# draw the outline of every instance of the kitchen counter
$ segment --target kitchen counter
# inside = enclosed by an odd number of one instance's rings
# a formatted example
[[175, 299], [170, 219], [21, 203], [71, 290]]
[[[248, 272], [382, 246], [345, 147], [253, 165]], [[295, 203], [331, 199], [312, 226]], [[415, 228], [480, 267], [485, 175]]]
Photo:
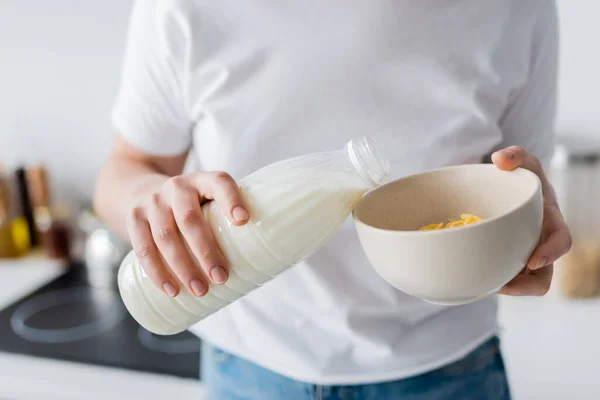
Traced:
[[580, 300], [566, 300], [551, 292], [546, 297], [538, 298], [508, 297], [500, 296], [500, 322], [503, 329], [501, 334], [505, 358], [515, 400], [596, 400], [600, 398], [600, 370], [597, 365], [600, 358], [600, 299]]
[[[600, 300], [568, 301], [551, 294], [543, 298], [515, 298], [501, 297], [500, 319], [503, 330], [501, 335], [515, 400], [557, 399], [582, 400], [598, 399], [600, 391], [600, 372], [596, 366], [600, 356]], [[0, 353], [0, 399], [26, 398], [31, 399], [100, 399], [163, 398], [167, 392], [172, 399], [178, 396], [202, 400], [204, 393], [202, 385], [195, 381], [159, 375], [54, 360]], [[0, 309], [60, 275], [62, 269], [59, 264], [50, 263], [39, 258], [31, 258], [16, 265], [0, 263]]]
[[[198, 381], [148, 373], [41, 358], [9, 354], [0, 352], [0, 399], [105, 399], [164, 398], [166, 393], [171, 398], [181, 397], [202, 400], [205, 396], [204, 389]], [[18, 262], [0, 262], [0, 310], [26, 294], [58, 277], [63, 271], [63, 267], [58, 263], [47, 261], [40, 257], [34, 256]]]

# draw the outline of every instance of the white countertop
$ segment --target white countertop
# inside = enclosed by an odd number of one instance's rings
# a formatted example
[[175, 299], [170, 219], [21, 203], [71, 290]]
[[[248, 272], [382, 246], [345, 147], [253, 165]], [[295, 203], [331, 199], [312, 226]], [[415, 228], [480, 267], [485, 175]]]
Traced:
[[[78, 363], [11, 354], [0, 352], [0, 399], [103, 399], [148, 399], [183, 398], [201, 400], [205, 398], [205, 391], [198, 381], [174, 377]], [[33, 257], [16, 263], [0, 261], [0, 310], [26, 294], [59, 276], [63, 270], [60, 264], [47, 261], [40, 257]]]
[[501, 297], [500, 321], [503, 328], [502, 337], [504, 354], [515, 400], [600, 400], [600, 369], [597, 365], [600, 361], [600, 300], [564, 300], [553, 293], [541, 298], [531, 298]]
[[[502, 335], [504, 352], [515, 400], [557, 399], [562, 400], [596, 400], [600, 398], [600, 368], [596, 367], [600, 359], [600, 300], [578, 301], [567, 301], [551, 295], [544, 298], [513, 298], [501, 297], [500, 321], [504, 329]], [[77, 363], [0, 353], [0, 399], [84, 399], [128, 399], [141, 398], [148, 399], [183, 396], [190, 399], [201, 400], [205, 395], [201, 384], [196, 381], [146, 373], [138, 373], [120, 369], [86, 365]], [[61, 274], [60, 265], [34, 258], [17, 264], [0, 262], [0, 309]]]

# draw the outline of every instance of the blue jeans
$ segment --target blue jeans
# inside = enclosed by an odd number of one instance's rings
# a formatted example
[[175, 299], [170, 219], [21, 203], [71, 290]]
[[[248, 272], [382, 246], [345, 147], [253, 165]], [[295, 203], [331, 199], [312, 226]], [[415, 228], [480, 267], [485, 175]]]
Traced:
[[293, 380], [207, 345], [203, 348], [202, 369], [202, 377], [208, 390], [210, 400], [388, 400], [510, 400], [510, 391], [497, 337], [486, 342], [463, 359], [441, 368], [418, 376], [382, 383], [348, 386], [320, 386]]

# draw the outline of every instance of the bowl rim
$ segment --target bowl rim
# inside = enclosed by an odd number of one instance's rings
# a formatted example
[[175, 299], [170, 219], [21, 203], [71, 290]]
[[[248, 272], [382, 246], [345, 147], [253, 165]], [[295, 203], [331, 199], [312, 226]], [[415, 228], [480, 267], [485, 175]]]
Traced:
[[[460, 165], [448, 166], [429, 170], [419, 173], [408, 175], [386, 183], [366, 193], [355, 206], [352, 212], [352, 217], [355, 223], [376, 231], [382, 234], [406, 236], [411, 236], [416, 235], [420, 236], [431, 235], [440, 235], [464, 231], [470, 229], [477, 229], [504, 218], [524, 208], [542, 192], [542, 185], [539, 176], [533, 172], [522, 167], [518, 167], [512, 170], [506, 171], [498, 169], [494, 164], [462, 164]], [[380, 228], [371, 225], [363, 221], [357, 217], [356, 211], [368, 195], [384, 187], [404, 180], [448, 170], [464, 169], [462, 168], [493, 168], [499, 171], [509, 173], [517, 171], [533, 177], [536, 183], [536, 187], [533, 192], [525, 201], [504, 213], [488, 219], [485, 219], [478, 223], [456, 227], [451, 229], [444, 229], [423, 231], [417, 230], [399, 230]]]

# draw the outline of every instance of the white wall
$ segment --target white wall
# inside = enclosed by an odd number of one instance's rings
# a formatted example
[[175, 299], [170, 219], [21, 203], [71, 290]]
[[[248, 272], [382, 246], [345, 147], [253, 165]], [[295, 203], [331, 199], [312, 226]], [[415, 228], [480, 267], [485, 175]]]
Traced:
[[561, 36], [560, 96], [558, 128], [560, 134], [581, 135], [594, 138], [600, 143], [600, 0], [558, 0], [559, 5]]
[[131, 2], [123, 0], [0, 0], [0, 162], [7, 164], [39, 160], [48, 164], [53, 175], [54, 190], [58, 198], [89, 197], [96, 172], [108, 148], [110, 136], [109, 111], [118, 86], [120, 66]]
[[[89, 196], [97, 169], [108, 148], [110, 135], [109, 110], [118, 85], [120, 65], [131, 0], [83, 1], [79, 0], [0, 0], [0, 162], [12, 164], [18, 161], [40, 160], [48, 163], [54, 175], [54, 183], [58, 197]], [[562, 131], [600, 136], [600, 103], [597, 99], [600, 86], [600, 3], [596, 0], [560, 0], [562, 39], [560, 125]]]

